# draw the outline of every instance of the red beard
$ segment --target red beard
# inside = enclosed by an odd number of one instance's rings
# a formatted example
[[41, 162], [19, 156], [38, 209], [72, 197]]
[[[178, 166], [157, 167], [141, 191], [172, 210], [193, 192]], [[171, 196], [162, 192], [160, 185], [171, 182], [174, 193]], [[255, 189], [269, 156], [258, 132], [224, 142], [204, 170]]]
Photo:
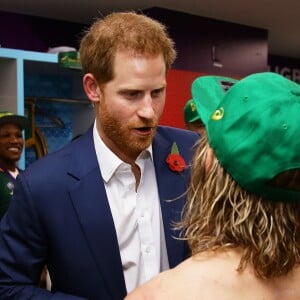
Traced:
[[[138, 124], [128, 123], [123, 123], [109, 112], [105, 103], [103, 103], [99, 110], [99, 119], [104, 135], [105, 133], [104, 141], [108, 138], [110, 145], [106, 145], [109, 147], [112, 145], [117, 148], [120, 153], [127, 157], [136, 159], [135, 158], [151, 144], [155, 134], [158, 121], [152, 120], [141, 120]], [[144, 127], [152, 127], [151, 134], [145, 136], [136, 134], [135, 135], [133, 131], [137, 128], [141, 128]]]

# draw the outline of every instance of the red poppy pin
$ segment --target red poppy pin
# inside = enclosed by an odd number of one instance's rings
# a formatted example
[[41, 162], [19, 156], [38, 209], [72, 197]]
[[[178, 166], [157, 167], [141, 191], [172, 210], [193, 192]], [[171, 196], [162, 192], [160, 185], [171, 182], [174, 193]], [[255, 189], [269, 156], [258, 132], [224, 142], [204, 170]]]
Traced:
[[181, 155], [180, 156], [179, 151], [176, 142], [174, 142], [171, 149], [171, 153], [167, 156], [166, 161], [169, 166], [169, 168], [173, 171], [177, 172], [181, 172], [185, 169], [186, 165], [185, 161]]

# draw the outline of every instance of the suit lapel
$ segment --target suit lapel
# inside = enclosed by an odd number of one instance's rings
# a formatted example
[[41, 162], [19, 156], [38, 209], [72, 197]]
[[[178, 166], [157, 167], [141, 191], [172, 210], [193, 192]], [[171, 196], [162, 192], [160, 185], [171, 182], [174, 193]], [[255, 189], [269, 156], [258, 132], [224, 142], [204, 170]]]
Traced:
[[173, 237], [179, 234], [172, 227], [172, 222], [177, 221], [180, 219], [184, 198], [180, 196], [186, 191], [189, 174], [187, 170], [180, 173], [171, 171], [165, 160], [171, 152], [171, 148], [174, 141], [165, 140], [158, 132], [153, 145], [153, 151], [157, 180], [158, 189], [160, 198], [161, 208], [163, 218], [165, 235], [168, 255], [170, 267], [173, 267], [181, 262], [181, 261], [186, 254], [185, 244], [181, 241], [179, 241]]
[[[77, 153], [78, 157], [74, 157], [72, 168], [69, 173], [74, 177], [79, 179], [78, 185], [70, 190], [71, 198], [87, 242], [90, 248], [104, 282], [109, 289], [111, 295], [111, 299], [122, 299], [126, 294], [126, 290], [118, 244], [116, 233], [105, 189], [97, 161], [92, 138], [92, 133], [90, 132], [89, 139], [82, 142], [82, 145]], [[82, 157], [85, 157], [84, 165], [78, 166], [78, 162], [82, 161]]]

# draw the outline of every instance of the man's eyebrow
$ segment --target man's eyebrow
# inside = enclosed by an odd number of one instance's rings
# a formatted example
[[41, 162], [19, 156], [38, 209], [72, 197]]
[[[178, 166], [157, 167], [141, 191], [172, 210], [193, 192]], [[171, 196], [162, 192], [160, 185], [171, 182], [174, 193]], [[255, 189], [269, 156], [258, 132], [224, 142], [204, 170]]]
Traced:
[[162, 90], [166, 88], [166, 85], [163, 85], [163, 86], [152, 89], [154, 90]]
[[[131, 92], [129, 93], [136, 92], [142, 92], [146, 91], [144, 89], [128, 88], [122, 88], [118, 90], [118, 93], [126, 93]], [[153, 91], [162, 90], [166, 88], [166, 85], [163, 86], [151, 89], [151, 91]]]
[[129, 88], [123, 88], [119, 90], [118, 89], [118, 94], [134, 93], [144, 92], [142, 91], [144, 90], [139, 89], [131, 88], [133, 89]]

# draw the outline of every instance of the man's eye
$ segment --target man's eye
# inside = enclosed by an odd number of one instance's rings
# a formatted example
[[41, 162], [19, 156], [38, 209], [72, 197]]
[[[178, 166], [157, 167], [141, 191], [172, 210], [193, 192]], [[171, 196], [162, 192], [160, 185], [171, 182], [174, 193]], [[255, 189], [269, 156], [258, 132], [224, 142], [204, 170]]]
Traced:
[[128, 92], [125, 94], [126, 98], [131, 99], [135, 99], [141, 96], [143, 94], [139, 91], [130, 91], [132, 92]]
[[158, 97], [163, 93], [164, 89], [155, 89], [157, 90], [153, 90], [151, 93], [152, 98], [157, 98]]

